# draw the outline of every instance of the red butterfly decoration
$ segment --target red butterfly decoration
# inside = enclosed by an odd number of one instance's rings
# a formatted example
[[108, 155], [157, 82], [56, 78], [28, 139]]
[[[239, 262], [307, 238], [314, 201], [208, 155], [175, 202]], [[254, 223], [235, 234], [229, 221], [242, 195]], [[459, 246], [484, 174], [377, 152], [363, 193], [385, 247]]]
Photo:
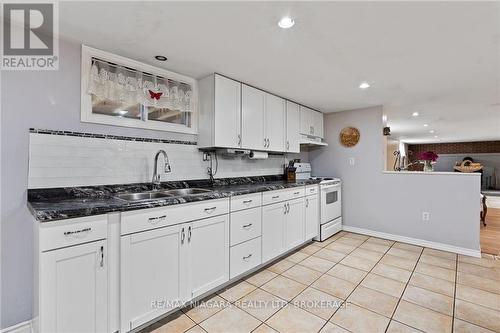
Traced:
[[159, 100], [163, 93], [162, 92], [158, 92], [156, 93], [150, 90], [148, 90], [150, 94], [151, 99], [154, 99]]

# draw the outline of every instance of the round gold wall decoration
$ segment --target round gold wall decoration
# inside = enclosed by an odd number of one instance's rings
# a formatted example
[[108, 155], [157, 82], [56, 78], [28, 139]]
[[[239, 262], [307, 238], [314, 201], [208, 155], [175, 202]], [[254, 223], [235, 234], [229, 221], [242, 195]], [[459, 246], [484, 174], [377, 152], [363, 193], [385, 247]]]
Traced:
[[358, 129], [354, 127], [347, 127], [342, 129], [339, 136], [340, 142], [344, 147], [352, 147], [356, 145], [359, 141], [360, 137], [360, 133]]

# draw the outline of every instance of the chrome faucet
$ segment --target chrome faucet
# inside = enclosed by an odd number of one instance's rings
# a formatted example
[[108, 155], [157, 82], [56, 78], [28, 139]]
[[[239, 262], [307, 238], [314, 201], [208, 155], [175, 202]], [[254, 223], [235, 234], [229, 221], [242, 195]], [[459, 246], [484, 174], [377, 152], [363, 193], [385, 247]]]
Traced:
[[152, 181], [153, 187], [153, 189], [157, 189], [161, 183], [161, 181], [160, 174], [157, 172], [159, 155], [161, 154], [164, 156], [165, 162], [164, 168], [164, 172], [167, 173], [171, 172], [171, 168], [168, 157], [167, 153], [163, 150], [159, 150], [156, 154], [154, 160], [154, 168]]

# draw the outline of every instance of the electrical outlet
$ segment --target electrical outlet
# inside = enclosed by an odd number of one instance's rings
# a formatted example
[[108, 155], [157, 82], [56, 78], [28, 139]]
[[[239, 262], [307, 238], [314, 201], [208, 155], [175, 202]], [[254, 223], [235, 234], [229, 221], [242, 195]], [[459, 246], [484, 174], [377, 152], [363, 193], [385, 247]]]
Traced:
[[355, 164], [355, 158], [354, 157], [350, 157], [348, 161], [349, 161], [349, 165], [354, 166]]
[[422, 221], [429, 221], [430, 219], [430, 212], [422, 212]]
[[210, 158], [210, 153], [204, 152], [203, 155], [203, 161], [208, 161]]

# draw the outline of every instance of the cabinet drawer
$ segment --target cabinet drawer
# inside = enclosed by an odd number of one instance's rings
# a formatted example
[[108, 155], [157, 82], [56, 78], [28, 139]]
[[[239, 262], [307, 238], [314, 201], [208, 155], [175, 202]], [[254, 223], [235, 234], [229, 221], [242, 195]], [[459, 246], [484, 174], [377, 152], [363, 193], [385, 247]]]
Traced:
[[121, 214], [121, 235], [153, 229], [160, 227], [201, 219], [229, 213], [229, 198], [215, 200], [208, 200], [199, 202], [149, 209], [126, 212]]
[[303, 185], [302, 187], [298, 187], [291, 189], [291, 199], [297, 198], [305, 196], [305, 188]]
[[313, 195], [318, 193], [319, 191], [319, 186], [317, 185], [309, 185], [311, 186], [306, 186], [305, 191], [306, 195]]
[[256, 237], [261, 236], [262, 214], [261, 207], [258, 207], [250, 209], [231, 213], [230, 232], [230, 245], [232, 246], [243, 242]]
[[262, 199], [262, 204], [265, 205], [283, 201], [285, 201], [300, 197], [305, 195], [305, 187], [297, 187], [295, 188], [273, 191], [264, 192]]
[[100, 215], [98, 216], [94, 216], [44, 223], [39, 223], [39, 231], [40, 251], [46, 251], [55, 249], [89, 242], [107, 238], [107, 215]]
[[230, 248], [230, 277], [231, 279], [261, 264], [261, 236]]
[[235, 196], [231, 197], [231, 211], [236, 211], [260, 206], [262, 201], [262, 194], [260, 193], [251, 193], [253, 194]]

